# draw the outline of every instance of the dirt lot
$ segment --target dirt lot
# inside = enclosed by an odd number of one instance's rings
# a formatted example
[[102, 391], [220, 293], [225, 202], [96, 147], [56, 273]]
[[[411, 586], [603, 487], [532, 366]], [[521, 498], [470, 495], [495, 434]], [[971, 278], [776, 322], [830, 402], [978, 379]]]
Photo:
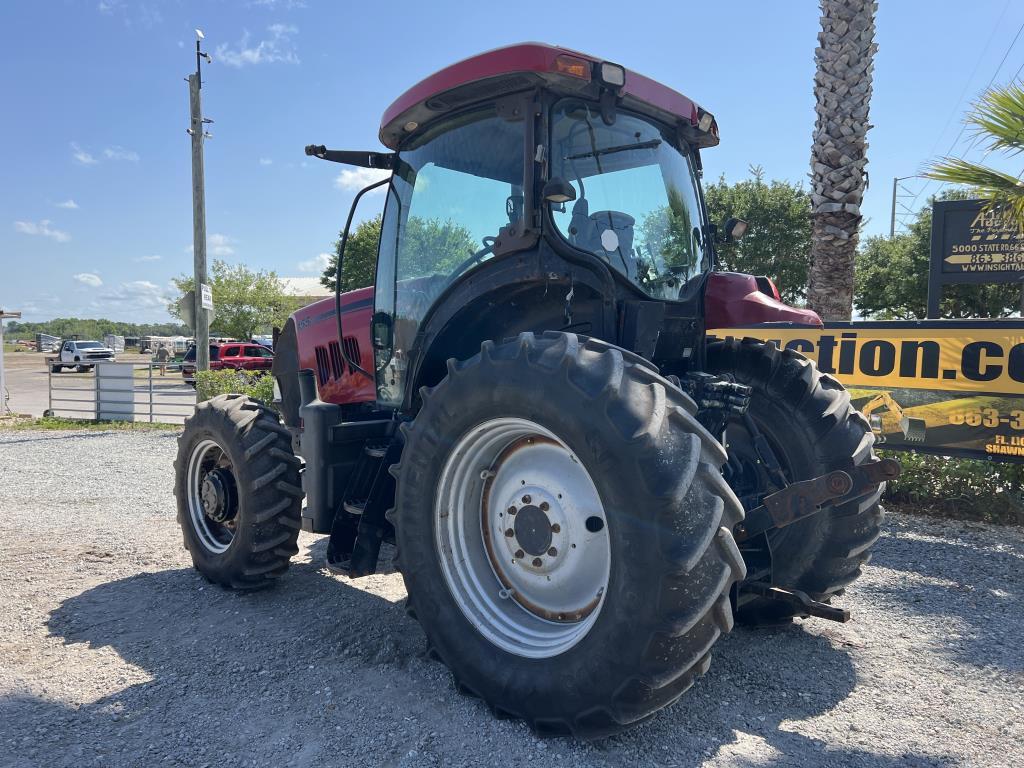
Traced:
[[174, 519], [170, 465], [175, 449], [175, 433], [0, 433], [0, 764], [7, 766], [441, 766], [499, 765], [574, 766], [1019, 766], [1024, 764], [1024, 667], [1022, 597], [1024, 530], [900, 517], [890, 521], [865, 576], [842, 599], [855, 615], [846, 626], [813, 620], [770, 631], [737, 630], [718, 644], [710, 671], [680, 702], [623, 736], [595, 744], [536, 739], [520, 722], [496, 721], [480, 702], [457, 695], [443, 666], [425, 658], [422, 632], [403, 612], [404, 586], [393, 572], [353, 582], [322, 570], [323, 539], [302, 535], [300, 556], [276, 590], [240, 596], [211, 587], [190, 567]]

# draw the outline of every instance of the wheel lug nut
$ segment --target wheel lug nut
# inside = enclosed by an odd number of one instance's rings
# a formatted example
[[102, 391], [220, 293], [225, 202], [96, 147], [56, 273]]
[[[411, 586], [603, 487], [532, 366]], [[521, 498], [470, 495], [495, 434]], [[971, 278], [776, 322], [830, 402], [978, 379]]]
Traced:
[[522, 503], [527, 504], [531, 503], [532, 499], [530, 495], [524, 495], [522, 498]]
[[552, 533], [559, 533], [561, 529], [559, 523], [555, 523], [551, 525], [551, 529]]
[[511, 528], [507, 529], [506, 528], [505, 535], [506, 537], [510, 537], [510, 538], [514, 536], [514, 530]]
[[514, 506], [510, 506], [506, 512], [510, 515], [515, 515], [517, 512], [517, 508]]
[[557, 555], [558, 553], [557, 548], [553, 547], [550, 547], [548, 551], [548, 555], [553, 557]]
[[539, 507], [541, 511], [545, 511], [545, 512], [549, 510], [550, 507], [549, 503], [545, 501], [540, 503]]
[[533, 559], [532, 564], [536, 567], [540, 567], [543, 563], [543, 561], [538, 557], [537, 557]]
[[518, 549], [515, 553], [515, 557], [518, 559], [522, 559], [525, 555], [525, 553], [522, 549]]

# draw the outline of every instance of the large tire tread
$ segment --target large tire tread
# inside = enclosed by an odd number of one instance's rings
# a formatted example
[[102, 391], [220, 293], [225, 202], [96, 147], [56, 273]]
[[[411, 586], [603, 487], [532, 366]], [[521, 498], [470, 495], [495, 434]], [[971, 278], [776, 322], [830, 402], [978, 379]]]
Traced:
[[[195, 413], [186, 421], [175, 463], [178, 524], [182, 527], [184, 546], [191, 554], [195, 567], [209, 580], [229, 589], [254, 590], [268, 587], [287, 570], [290, 560], [298, 551], [297, 541], [301, 523], [301, 486], [299, 478], [299, 461], [292, 452], [290, 434], [271, 409], [243, 395], [225, 393], [198, 404]], [[198, 541], [192, 528], [185, 486], [191, 446], [200, 437], [213, 437], [229, 453], [235, 473], [239, 497], [239, 528], [230, 548], [220, 556], [213, 555]]]
[[[740, 383], [751, 385], [785, 415], [788, 422], [812, 436], [813, 448], [820, 461], [819, 472], [851, 468], [873, 459], [874, 438], [867, 420], [852, 407], [849, 393], [834, 376], [820, 372], [814, 364], [796, 351], [778, 348], [772, 343], [750, 338], [715, 341], [708, 348], [709, 371], [716, 373], [732, 372]], [[827, 508], [808, 520], [796, 523], [811, 533], [801, 553], [801, 564], [788, 571], [785, 562], [775, 572], [784, 574], [788, 582], [779, 585], [800, 589], [819, 599], [826, 600], [856, 580], [870, 557], [870, 549], [880, 535], [885, 510], [878, 504], [883, 490], [879, 488], [870, 493]], [[800, 439], [797, 432], [792, 432], [785, 439]]]
[[[656, 617], [631, 628], [639, 661], [631, 671], [613, 670], [592, 697], [567, 702], [567, 710], [553, 717], [549, 708], [525, 705], [508, 691], [513, 679], [490, 680], [445, 647], [445, 637], [433, 638], [436, 608], [417, 613], [428, 637], [428, 654], [442, 660], [452, 672], [457, 688], [483, 699], [494, 712], [523, 719], [540, 735], [567, 733], [583, 738], [601, 738], [647, 718], [679, 697], [708, 666], [712, 644], [733, 626], [728, 594], [733, 583], [745, 576], [745, 566], [730, 532], [744, 513], [718, 470], [725, 458], [723, 447], [692, 417], [696, 409], [690, 397], [648, 367], [604, 342], [551, 332], [538, 337], [526, 332], [503, 346], [485, 341], [478, 355], [463, 362], [448, 361], [448, 377], [432, 389], [422, 390], [424, 408], [415, 422], [402, 426], [407, 448], [391, 472], [398, 480], [397, 504], [387, 515], [397, 528], [401, 557], [396, 566], [403, 574], [410, 594], [408, 611], [419, 598], [422, 579], [429, 578], [424, 550], [411, 551], [402, 534], [412, 526], [422, 533], [424, 524], [411, 520], [416, 496], [430, 476], [428, 453], [444, 451], [439, 434], [431, 434], [437, 418], [421, 418], [428, 408], [440, 411], [445, 391], [458, 391], [457, 380], [472, 373], [479, 380], [497, 380], [519, 366], [527, 366], [550, 387], [568, 387], [592, 420], [604, 419], [604, 426], [592, 430], [617, 444], [608, 449], [616, 458], [631, 457], [634, 466], [623, 468], [620, 476], [639, 479], [632, 492], [653, 511], [654, 521], [629, 523], [642, 528], [654, 593], [639, 591], [634, 597], [657, 605]], [[640, 418], [623, 403], [647, 402], [646, 415]], [[666, 460], [666, 446], [688, 459]]]

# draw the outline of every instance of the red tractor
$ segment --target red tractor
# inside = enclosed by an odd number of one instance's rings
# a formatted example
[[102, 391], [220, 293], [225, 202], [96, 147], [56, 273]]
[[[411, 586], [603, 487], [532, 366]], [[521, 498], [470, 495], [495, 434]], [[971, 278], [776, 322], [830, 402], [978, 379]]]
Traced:
[[408, 587], [408, 610], [423, 626], [431, 654], [449, 666], [460, 689], [482, 698], [497, 714], [522, 718], [536, 730], [595, 738], [640, 722], [680, 696], [709, 665], [711, 646], [738, 621], [765, 622], [810, 615], [846, 621], [849, 613], [828, 603], [858, 576], [879, 533], [881, 483], [900, 471], [894, 461], [875, 459], [871, 429], [840, 384], [796, 352], [750, 339], [708, 340], [706, 330], [782, 321], [820, 325], [815, 313], [785, 306], [770, 279], [715, 271], [715, 241], [740, 235], [745, 223], [731, 219], [721, 230], [708, 221], [700, 184], [702, 150], [720, 142], [714, 116], [670, 88], [608, 61], [548, 45], [522, 44], [484, 53], [444, 69], [411, 88], [386, 111], [379, 132], [388, 153], [306, 147], [307, 155], [380, 171], [384, 179], [361, 191], [383, 186], [386, 198], [373, 286], [342, 293], [349, 220], [342, 240], [337, 294], [291, 316], [274, 347], [275, 409], [235, 394], [199, 403], [179, 442], [176, 489], [179, 520], [195, 566], [211, 581], [241, 590], [267, 586], [287, 570], [300, 530], [329, 535], [328, 566], [353, 578], [374, 573], [383, 541], [396, 544], [394, 560]]

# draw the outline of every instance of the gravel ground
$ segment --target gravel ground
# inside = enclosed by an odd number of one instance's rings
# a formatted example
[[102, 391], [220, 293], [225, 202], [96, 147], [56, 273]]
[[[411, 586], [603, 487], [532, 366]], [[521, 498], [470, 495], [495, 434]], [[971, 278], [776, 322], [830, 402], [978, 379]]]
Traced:
[[718, 644], [709, 674], [676, 704], [624, 735], [591, 745], [567, 739], [538, 740], [521, 723], [495, 720], [480, 702], [457, 695], [443, 666], [424, 657], [425, 643], [418, 626], [403, 613], [403, 581], [392, 571], [354, 582], [321, 569], [325, 540], [302, 534], [300, 555], [277, 589], [254, 595], [233, 594], [208, 585], [190, 566], [174, 520], [171, 467], [175, 433], [0, 433], [0, 764], [7, 766], [449, 766], [535, 764], [565, 766], [1017, 766], [1024, 765], [1023, 530], [901, 516], [890, 520], [867, 573], [842, 599], [855, 615], [846, 626], [812, 619], [774, 630], [737, 630]]

